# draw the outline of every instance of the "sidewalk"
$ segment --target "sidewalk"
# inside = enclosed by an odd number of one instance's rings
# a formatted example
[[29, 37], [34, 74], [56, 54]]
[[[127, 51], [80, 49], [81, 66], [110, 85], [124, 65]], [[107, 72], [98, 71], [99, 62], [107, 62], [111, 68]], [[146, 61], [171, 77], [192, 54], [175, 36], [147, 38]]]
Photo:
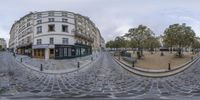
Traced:
[[113, 58], [120, 66], [129, 71], [135, 74], [140, 76], [151, 77], [165, 77], [169, 76], [174, 75], [181, 72], [185, 70], [191, 66], [199, 60], [200, 58], [198, 55], [197, 57], [196, 57], [192, 60], [176, 68], [169, 71], [168, 69], [168, 71], [164, 70], [149, 70], [143, 69], [136, 67], [132, 67], [132, 65], [128, 63], [124, 62], [126, 61], [120, 60], [118, 58], [114, 57]]
[[91, 59], [92, 56], [95, 61], [95, 59], [97, 54], [94, 54], [92, 55], [81, 57], [69, 59], [58, 60], [52, 59], [47, 60], [43, 59], [31, 58], [27, 56], [23, 55], [16, 55], [16, 60], [20, 63], [22, 58], [22, 64], [25, 65], [25, 66], [35, 70], [40, 71], [41, 65], [43, 66], [43, 72], [50, 73], [61, 73], [70, 72], [78, 69], [78, 61], [80, 65], [79, 69], [80, 68], [81, 68], [85, 66], [86, 66], [92, 62]]

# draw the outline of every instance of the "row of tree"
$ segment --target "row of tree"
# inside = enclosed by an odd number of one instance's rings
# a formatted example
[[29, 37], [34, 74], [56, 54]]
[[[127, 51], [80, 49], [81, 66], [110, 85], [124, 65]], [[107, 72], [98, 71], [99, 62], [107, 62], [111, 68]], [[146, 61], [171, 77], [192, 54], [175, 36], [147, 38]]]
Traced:
[[[124, 34], [126, 35], [116, 37], [115, 39], [107, 42], [106, 45], [107, 48], [137, 48], [137, 55], [139, 59], [143, 56], [143, 49], [148, 49], [153, 52], [154, 48], [158, 48], [161, 47], [158, 37], [156, 37], [152, 30], [146, 26], [142, 25], [137, 26], [139, 27], [133, 28], [131, 28], [127, 31], [129, 32]], [[182, 48], [185, 47], [200, 48], [200, 44], [198, 40], [195, 37], [195, 32], [191, 29], [192, 28], [188, 26], [187, 27], [185, 23], [181, 24], [174, 24], [169, 26], [164, 32], [164, 36], [162, 37], [164, 45], [164, 47], [171, 48], [176, 48], [178, 56], [181, 57], [182, 53]]]

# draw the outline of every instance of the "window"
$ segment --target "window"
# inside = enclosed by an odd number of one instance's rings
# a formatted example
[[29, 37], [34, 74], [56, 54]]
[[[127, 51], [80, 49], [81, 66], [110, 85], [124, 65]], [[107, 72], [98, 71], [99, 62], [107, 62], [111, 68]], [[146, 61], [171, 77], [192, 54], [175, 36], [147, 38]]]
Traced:
[[37, 20], [37, 24], [41, 24], [42, 22], [42, 20]]
[[75, 49], [76, 56], [80, 56], [81, 54], [81, 48], [76, 48], [76, 51]]
[[31, 37], [27, 37], [27, 43], [30, 43], [31, 41]]
[[42, 39], [37, 39], [37, 45], [43, 44], [42, 43]]
[[31, 26], [30, 25], [30, 21], [28, 24], [27, 22], [27, 27]]
[[38, 26], [37, 29], [37, 34], [42, 33], [42, 26]]
[[54, 44], [54, 38], [50, 38], [50, 44]]
[[62, 16], [67, 17], [67, 13], [65, 11], [64, 13], [63, 11]]
[[55, 25], [53, 23], [52, 25], [48, 25], [48, 31], [50, 32], [55, 31]]
[[54, 18], [48, 18], [49, 22], [54, 22]]
[[64, 18], [63, 17], [62, 22], [68, 22], [68, 19]]
[[32, 32], [32, 30], [33, 29], [29, 28], [26, 30], [27, 34], [28, 34]]
[[68, 38], [63, 38], [63, 44], [68, 44]]
[[42, 57], [46, 56], [45, 55], [45, 49], [40, 49], [42, 52]]
[[24, 43], [24, 39], [22, 39], [22, 46]]
[[32, 18], [28, 18], [27, 21], [30, 21], [31, 19]]
[[54, 49], [50, 49], [50, 54], [54, 54]]
[[64, 48], [64, 55], [66, 58], [67, 54], [67, 48]]
[[68, 32], [68, 26], [66, 25], [62, 25], [62, 32]]
[[59, 48], [59, 56], [62, 57], [63, 57], [63, 48]]
[[54, 16], [54, 12], [48, 12], [48, 16]]
[[39, 12], [37, 15], [37, 18], [41, 18], [42, 16], [41, 12], [40, 14]]
[[36, 56], [36, 52], [37, 52], [35, 48], [34, 50], [34, 56]]
[[81, 55], [86, 55], [86, 49], [85, 48], [81, 48]]
[[68, 54], [69, 58], [71, 55], [72, 57], [71, 48], [68, 48]]

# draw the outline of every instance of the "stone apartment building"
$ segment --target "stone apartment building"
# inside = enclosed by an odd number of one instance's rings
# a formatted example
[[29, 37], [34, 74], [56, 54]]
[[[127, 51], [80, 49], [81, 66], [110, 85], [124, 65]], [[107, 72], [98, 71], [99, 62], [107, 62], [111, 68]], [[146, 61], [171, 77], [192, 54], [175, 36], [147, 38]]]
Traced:
[[77, 14], [72, 12], [64, 11], [44, 11], [42, 12], [32, 12], [24, 16], [14, 23], [10, 31], [10, 33], [9, 48], [13, 51], [19, 54], [23, 54], [31, 56], [36, 58], [55, 59], [59, 59], [79, 57], [88, 55], [101, 51], [105, 43], [105, 42], [99, 30], [95, 25], [88, 17]]

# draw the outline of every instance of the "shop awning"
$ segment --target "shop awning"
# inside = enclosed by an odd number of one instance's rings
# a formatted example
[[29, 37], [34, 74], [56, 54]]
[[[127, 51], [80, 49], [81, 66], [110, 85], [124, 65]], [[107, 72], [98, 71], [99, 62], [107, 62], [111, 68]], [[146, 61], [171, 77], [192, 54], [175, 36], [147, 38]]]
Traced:
[[47, 45], [44, 44], [42, 45], [33, 45], [32, 48], [35, 49], [39, 49], [50, 48], [54, 48], [55, 46], [54, 45], [50, 45], [46, 44]]

